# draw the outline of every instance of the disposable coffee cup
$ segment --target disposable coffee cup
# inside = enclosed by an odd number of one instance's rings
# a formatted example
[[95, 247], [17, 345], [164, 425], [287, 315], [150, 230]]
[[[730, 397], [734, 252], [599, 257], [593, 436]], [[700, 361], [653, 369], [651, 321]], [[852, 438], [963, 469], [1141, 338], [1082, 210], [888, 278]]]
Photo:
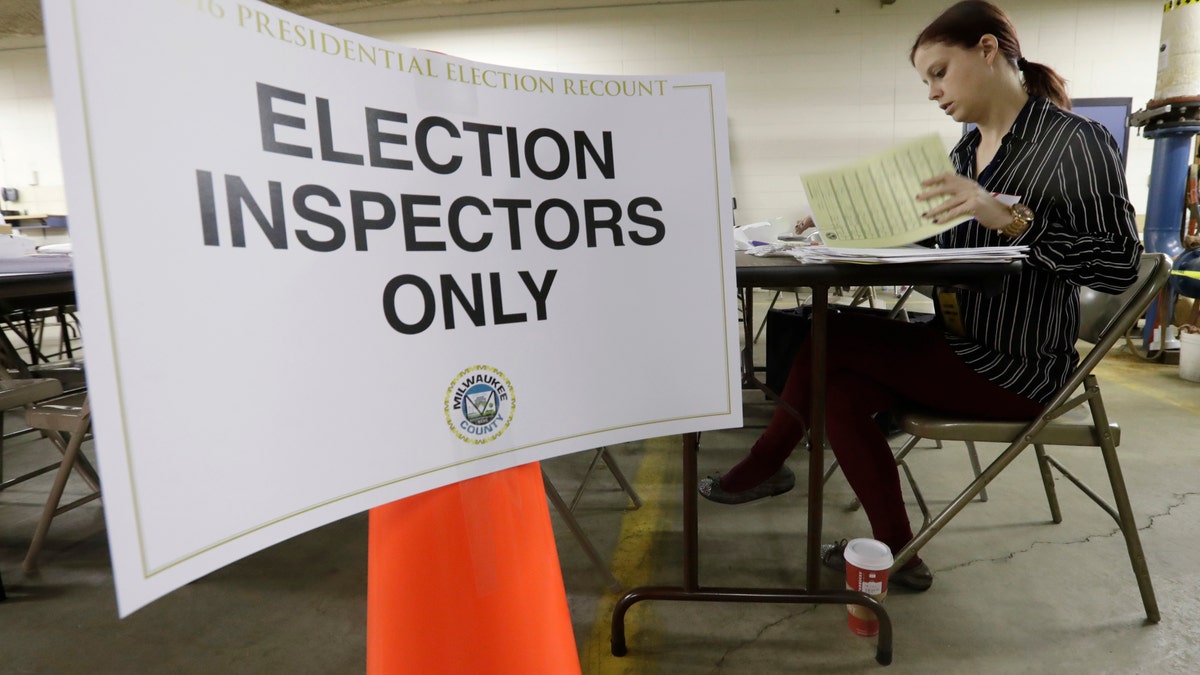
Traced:
[[[894, 561], [892, 553], [887, 545], [877, 540], [865, 538], [859, 538], [848, 541], [843, 554], [846, 565], [846, 586], [848, 590], [863, 592], [882, 602], [887, 594], [888, 579], [889, 571]], [[860, 605], [847, 604], [848, 624], [852, 632], [861, 636], [875, 636], [879, 630], [878, 619], [874, 612]]]

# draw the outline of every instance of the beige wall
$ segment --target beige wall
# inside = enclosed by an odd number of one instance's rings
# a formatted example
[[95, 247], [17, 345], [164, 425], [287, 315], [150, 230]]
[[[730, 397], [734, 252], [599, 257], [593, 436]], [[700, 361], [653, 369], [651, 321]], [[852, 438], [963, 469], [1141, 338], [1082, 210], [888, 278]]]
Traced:
[[20, 203], [2, 202], [4, 209], [16, 209], [31, 213], [66, 213], [65, 196], [54, 112], [47, 66], [46, 50], [42, 47], [5, 49], [0, 42], [0, 186], [17, 188], [20, 192]]
[[[744, 0], [638, 3], [634, 0], [587, 0], [556, 4], [588, 8], [545, 10], [545, 0], [511, 0], [494, 4], [511, 11], [416, 19], [412, 10], [385, 7], [317, 17], [355, 32], [490, 63], [534, 69], [611, 74], [654, 74], [723, 71], [727, 76], [734, 182], [740, 224], [780, 216], [791, 220], [807, 212], [798, 177], [802, 172], [834, 165], [920, 134], [938, 131], [949, 146], [961, 128], [925, 99], [925, 90], [906, 60], [913, 37], [949, 0], [898, 0], [888, 7], [875, 0]], [[1070, 81], [1072, 97], [1131, 96], [1136, 110], [1153, 97], [1162, 9], [1160, 0], [1010, 0], [1001, 2], [1016, 23], [1026, 58], [1052, 65]], [[22, 189], [22, 208], [31, 211], [65, 211], [44, 48], [7, 48], [0, 42], [0, 184]], [[1139, 214], [1145, 211], [1152, 143], [1134, 134], [1129, 159], [1130, 195]], [[28, 186], [35, 170], [40, 186]]]

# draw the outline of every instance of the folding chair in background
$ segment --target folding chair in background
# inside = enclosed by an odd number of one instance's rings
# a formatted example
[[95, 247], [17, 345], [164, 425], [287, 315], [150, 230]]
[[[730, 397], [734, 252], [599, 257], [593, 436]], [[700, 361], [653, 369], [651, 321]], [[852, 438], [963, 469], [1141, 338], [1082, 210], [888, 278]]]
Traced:
[[[4, 368], [0, 367], [0, 491], [4, 490], [58, 468], [58, 462], [32, 469], [20, 475], [5, 479], [3, 467], [3, 439], [22, 432], [3, 433], [3, 416], [9, 410], [30, 406], [35, 403], [61, 395], [63, 390], [60, 382], [55, 379], [27, 379], [15, 378]], [[6, 598], [2, 579], [0, 579], [0, 601]]]
[[574, 511], [598, 462], [602, 460], [617, 481], [622, 490], [632, 501], [635, 509], [642, 505], [642, 500], [619, 467], [607, 447], [596, 448], [591, 461], [569, 505], [565, 501], [551, 481], [543, 467], [542, 474], [545, 490], [548, 498], [591, 561], [593, 565], [606, 581], [609, 588], [614, 592], [620, 592], [623, 587], [612, 573], [607, 563], [600, 555], [574, 516]]

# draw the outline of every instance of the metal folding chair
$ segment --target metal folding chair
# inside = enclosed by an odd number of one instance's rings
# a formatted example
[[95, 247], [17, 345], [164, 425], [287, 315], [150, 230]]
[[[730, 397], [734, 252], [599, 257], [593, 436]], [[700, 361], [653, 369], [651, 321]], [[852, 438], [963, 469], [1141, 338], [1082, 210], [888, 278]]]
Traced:
[[[1167, 281], [1172, 265], [1170, 257], [1160, 254], [1143, 254], [1136, 283], [1120, 295], [1106, 295], [1086, 288], [1081, 291], [1081, 339], [1094, 345], [1041, 414], [1033, 420], [1003, 422], [955, 418], [933, 413], [910, 411], [900, 417], [900, 427], [913, 436], [896, 454], [900, 463], [921, 438], [945, 441], [1008, 443], [1008, 447], [984, 469], [977, 469], [975, 479], [939, 514], [932, 516], [910, 473], [909, 477], [926, 520], [918, 535], [896, 555], [897, 568], [917, 551], [1011, 462], [1025, 447], [1034, 446], [1053, 522], [1062, 522], [1052, 471], [1057, 471], [1115, 519], [1123, 535], [1148, 620], [1157, 623], [1160, 615], [1116, 450], [1121, 438], [1119, 425], [1109, 419], [1093, 369], [1136, 322]], [[1102, 452], [1115, 505], [1109, 502], [1070, 471], [1047, 451], [1047, 446], [1073, 446], [1096, 447]]]

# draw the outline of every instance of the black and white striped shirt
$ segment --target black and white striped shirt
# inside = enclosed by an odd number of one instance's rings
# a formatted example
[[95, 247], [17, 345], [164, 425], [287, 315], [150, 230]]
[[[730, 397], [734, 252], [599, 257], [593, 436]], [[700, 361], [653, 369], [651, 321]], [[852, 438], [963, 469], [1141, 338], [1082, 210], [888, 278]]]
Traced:
[[[1016, 241], [970, 220], [937, 236], [937, 242], [942, 248], [1026, 244], [1031, 247], [1022, 274], [1007, 280], [1001, 293], [990, 297], [977, 292], [957, 291], [964, 336], [948, 335], [949, 343], [967, 364], [994, 383], [1033, 400], [1045, 402], [1064, 384], [1079, 357], [1074, 347], [1079, 335], [1079, 285], [1115, 294], [1134, 282], [1141, 249], [1118, 148], [1108, 131], [1100, 124], [1062, 110], [1044, 98], [1030, 96], [983, 176], [982, 187], [994, 193], [1015, 195], [1036, 214], [1029, 228]], [[980, 133], [976, 128], [962, 138], [950, 155], [958, 173], [973, 178]]]

